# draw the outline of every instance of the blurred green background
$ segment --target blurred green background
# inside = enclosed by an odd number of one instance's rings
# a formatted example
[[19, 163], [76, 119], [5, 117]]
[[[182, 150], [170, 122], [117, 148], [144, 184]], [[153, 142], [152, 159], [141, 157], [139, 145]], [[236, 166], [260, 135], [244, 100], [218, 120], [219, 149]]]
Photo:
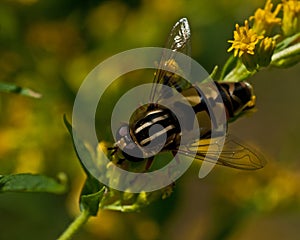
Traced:
[[[256, 8], [265, 6], [262, 0], [229, 1], [167, 0], [89, 1], [17, 0], [0, 0], [0, 81], [14, 83], [41, 92], [43, 97], [38, 100], [15, 95], [0, 94], [0, 174], [28, 172], [46, 174], [54, 177], [60, 172], [66, 172], [69, 178], [70, 189], [65, 195], [4, 193], [0, 197], [0, 239], [55, 239], [78, 213], [78, 198], [85, 177], [72, 148], [71, 140], [63, 124], [62, 115], [66, 112], [70, 119], [74, 99], [78, 88], [89, 71], [106, 58], [122, 51], [138, 47], [155, 46], [162, 47], [170, 29], [177, 20], [185, 15], [189, 20], [192, 32], [192, 56], [210, 72], [215, 65], [222, 65], [229, 55], [226, 51], [229, 46], [227, 40], [232, 38], [235, 23], [240, 23], [253, 14]], [[300, 64], [289, 69], [265, 69], [250, 79], [257, 96], [257, 112], [230, 125], [229, 132], [261, 150], [269, 162], [264, 169], [254, 172], [249, 172], [217, 167], [204, 179], [197, 179], [199, 166], [196, 162], [177, 183], [174, 194], [166, 200], [155, 202], [140, 213], [124, 213], [103, 211], [89, 221], [83, 230], [78, 233], [74, 239], [139, 239], [144, 240], [167, 239], [206, 239], [210, 240], [225, 239], [235, 240], [240, 239], [299, 239], [300, 205], [300, 135], [299, 86]], [[120, 86], [117, 91], [123, 92]]]

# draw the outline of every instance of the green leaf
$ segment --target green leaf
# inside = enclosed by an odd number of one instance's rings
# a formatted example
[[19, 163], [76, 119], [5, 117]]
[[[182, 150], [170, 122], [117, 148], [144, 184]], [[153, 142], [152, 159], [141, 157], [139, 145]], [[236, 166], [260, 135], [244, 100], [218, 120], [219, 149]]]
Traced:
[[105, 191], [106, 187], [95, 178], [92, 175], [87, 169], [85, 165], [79, 156], [77, 150], [78, 147], [80, 150], [81, 154], [80, 156], [83, 157], [85, 162], [88, 162], [92, 163], [93, 161], [93, 153], [86, 146], [83, 142], [78, 139], [76, 140], [77, 144], [77, 148], [75, 146], [74, 139], [73, 130], [72, 126], [68, 121], [65, 115], [64, 115], [63, 119], [66, 126], [72, 138], [73, 146], [75, 150], [77, 156], [80, 162], [82, 167], [87, 175], [87, 178], [81, 193], [80, 200], [80, 207], [81, 211], [85, 210], [89, 210], [90, 215], [95, 216], [96, 216], [99, 208], [100, 199], [101, 200]]
[[98, 192], [104, 185], [97, 180], [97, 179], [91, 176], [89, 176], [86, 180], [82, 190], [81, 195], [87, 195]]
[[300, 62], [300, 43], [297, 43], [284, 49], [274, 54], [272, 57], [271, 65], [276, 67], [280, 67], [284, 68], [292, 66]]
[[80, 207], [82, 211], [84, 209], [89, 211], [91, 215], [96, 216], [99, 208], [100, 199], [101, 200], [102, 198], [106, 187], [95, 178], [93, 176], [89, 175], [88, 176], [82, 189], [80, 197]]
[[[64, 115], [63, 118], [65, 125], [67, 128], [72, 138], [72, 141], [73, 145], [76, 155], [79, 160], [81, 165], [88, 177], [90, 177], [92, 176], [88, 170], [87, 169], [85, 165], [85, 163], [89, 163], [93, 163], [93, 155], [90, 149], [88, 149], [84, 143], [84, 142], [79, 139], [77, 139], [77, 148], [75, 147], [74, 137], [76, 137], [73, 134], [73, 128], [71, 124], [68, 121], [66, 117], [66, 115]], [[79, 148], [81, 155], [79, 156], [77, 149], [78, 147]], [[82, 161], [80, 157], [80, 156], [84, 158], [84, 164]]]
[[[99, 204], [101, 200], [102, 199], [106, 189], [106, 187], [102, 185], [102, 188], [95, 192], [88, 194], [82, 194], [80, 197], [80, 207], [81, 211], [88, 210], [88, 211], [92, 216], [96, 216], [99, 209]], [[89, 177], [87, 180], [88, 183], [89, 179]], [[83, 190], [83, 192], [85, 188], [84, 186]], [[86, 184], [85, 185], [86, 187]]]
[[28, 88], [25, 88], [11, 84], [5, 83], [1, 83], [0, 81], [0, 91], [9, 93], [13, 93], [23, 95], [29, 97], [37, 98], [41, 98], [41, 94], [34, 91]]
[[230, 56], [227, 60], [221, 71], [220, 78], [220, 80], [223, 80], [228, 73], [237, 65], [238, 59], [239, 58], [232, 56], [234, 55], [230, 55]]
[[66, 180], [65, 176], [61, 177], [61, 181], [43, 175], [37, 174], [21, 173], [23, 174], [0, 175], [0, 192], [44, 192], [60, 194], [65, 192], [67, 188], [66, 184]]
[[283, 50], [292, 44], [292, 43], [297, 42], [297, 39], [298, 41], [300, 37], [300, 33], [298, 33], [296, 34], [291, 36], [278, 43], [276, 46], [275, 53], [276, 53]]

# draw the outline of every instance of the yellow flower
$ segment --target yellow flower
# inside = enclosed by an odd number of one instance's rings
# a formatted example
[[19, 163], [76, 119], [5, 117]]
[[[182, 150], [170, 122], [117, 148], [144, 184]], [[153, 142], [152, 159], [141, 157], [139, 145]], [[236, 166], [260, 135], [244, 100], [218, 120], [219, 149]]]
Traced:
[[279, 3], [273, 13], [272, 11], [273, 5], [271, 2], [271, 0], [267, 0], [264, 9], [260, 8], [256, 10], [255, 14], [248, 19], [253, 20], [254, 20], [253, 29], [257, 34], [262, 34], [269, 35], [274, 26], [282, 24], [281, 23], [281, 19], [276, 17], [283, 6]]
[[245, 26], [240, 27], [237, 23], [236, 25], [236, 29], [234, 32], [234, 40], [228, 40], [229, 43], [232, 43], [232, 45], [227, 51], [229, 52], [233, 50], [234, 50], [234, 55], [236, 58], [236, 56], [240, 57], [244, 54], [246, 53], [247, 54], [254, 55], [254, 50], [256, 45], [263, 36], [259, 36], [252, 30], [254, 29], [249, 29], [249, 25], [247, 19], [245, 22]]
[[261, 35], [258, 35], [254, 30], [249, 28], [247, 19], [245, 22], [245, 26], [240, 27], [237, 23], [236, 25], [236, 29], [234, 32], [234, 40], [227, 41], [233, 44], [228, 50], [228, 52], [234, 50], [234, 57], [238, 56], [249, 72], [259, 69], [259, 67], [265, 67], [269, 65], [271, 60], [272, 55], [273, 55], [276, 44], [275, 39], [267, 37], [266, 38]]
[[285, 36], [290, 36], [300, 31], [300, 1], [292, 0], [283, 0], [283, 12], [282, 29]]

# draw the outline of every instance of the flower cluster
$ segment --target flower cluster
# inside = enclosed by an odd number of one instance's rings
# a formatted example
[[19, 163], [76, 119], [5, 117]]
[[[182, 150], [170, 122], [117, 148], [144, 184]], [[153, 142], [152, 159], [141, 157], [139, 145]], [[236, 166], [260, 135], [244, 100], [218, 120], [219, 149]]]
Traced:
[[257, 9], [253, 17], [252, 15], [249, 19], [254, 21], [253, 26], [253, 28], [254, 32], [255, 32], [269, 36], [271, 33], [274, 27], [279, 26], [281, 23], [281, 18], [277, 17], [282, 7], [282, 4], [278, 4], [273, 12], [272, 13], [273, 5], [271, 2], [271, 0], [267, 0], [265, 7], [262, 10], [261, 8]]
[[[292, 0], [282, 0], [282, 3], [277, 5], [275, 8], [271, 0], [267, 0], [264, 9], [259, 8], [255, 11], [254, 15], [249, 18], [249, 20], [252, 24], [251, 28], [247, 19], [242, 27], [237, 24], [234, 33], [234, 39], [227, 41], [232, 44], [228, 51], [234, 51], [234, 57], [238, 57], [249, 72], [257, 70], [261, 67], [266, 67], [271, 63], [274, 52], [281, 50], [280, 46], [288, 47], [295, 43], [299, 42], [300, 37], [298, 36], [300, 31], [300, 1]], [[297, 36], [291, 40], [290, 36]], [[278, 16], [282, 13], [282, 17]]]
[[300, 29], [300, 1], [292, 0], [286, 1], [288, 0], [283, 0], [283, 11], [282, 28], [284, 35], [289, 36], [290, 36], [296, 33], [299, 33]]

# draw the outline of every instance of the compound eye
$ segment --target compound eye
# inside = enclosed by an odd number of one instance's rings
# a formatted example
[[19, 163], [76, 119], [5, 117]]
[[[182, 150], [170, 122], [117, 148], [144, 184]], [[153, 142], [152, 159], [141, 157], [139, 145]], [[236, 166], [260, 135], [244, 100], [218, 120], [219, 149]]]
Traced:
[[129, 126], [126, 124], [125, 124], [121, 126], [118, 130], [116, 134], [116, 140], [119, 141], [120, 139], [125, 137], [129, 135]]
[[130, 161], [136, 162], [144, 160], [143, 152], [142, 151], [131, 138], [128, 124], [123, 124], [118, 130], [116, 134], [116, 139], [118, 143], [118, 145], [122, 152], [125, 158], [129, 160]]

